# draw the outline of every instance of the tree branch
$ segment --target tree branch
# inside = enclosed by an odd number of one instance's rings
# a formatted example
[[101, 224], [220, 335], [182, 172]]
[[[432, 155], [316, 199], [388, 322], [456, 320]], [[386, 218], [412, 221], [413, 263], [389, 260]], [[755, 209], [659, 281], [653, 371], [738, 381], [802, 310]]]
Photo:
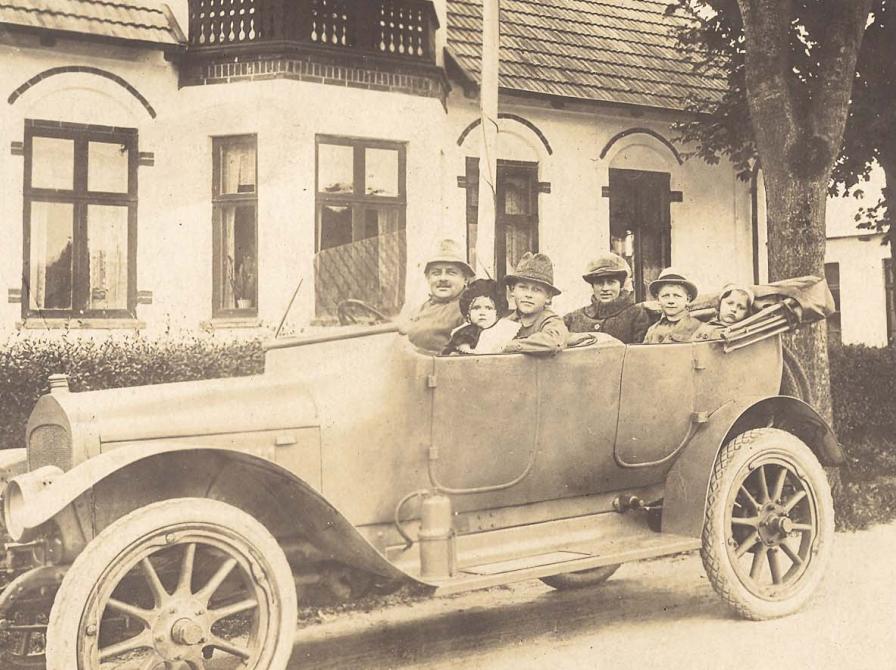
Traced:
[[813, 97], [809, 110], [811, 130], [828, 144], [832, 155], [836, 155], [839, 151], [853, 84], [856, 63], [871, 6], [872, 0], [829, 0], [830, 13], [820, 40], [819, 55], [819, 67], [818, 92]]

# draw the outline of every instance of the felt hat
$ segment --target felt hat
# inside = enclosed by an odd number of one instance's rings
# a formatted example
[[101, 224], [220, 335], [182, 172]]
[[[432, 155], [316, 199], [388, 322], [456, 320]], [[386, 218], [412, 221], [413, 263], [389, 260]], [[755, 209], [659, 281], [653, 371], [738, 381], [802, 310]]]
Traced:
[[587, 266], [585, 272], [582, 276], [586, 282], [591, 283], [596, 279], [600, 277], [618, 277], [621, 283], [631, 277], [631, 270], [629, 265], [624, 258], [612, 252], [609, 252], [590, 261]]
[[719, 296], [719, 300], [722, 300], [734, 291], [739, 291], [745, 294], [748, 299], [748, 308], [752, 306], [755, 300], [755, 296], [751, 288], [745, 285], [741, 285], [732, 283], [725, 286]]
[[505, 276], [505, 283], [509, 286], [518, 281], [530, 281], [538, 283], [548, 288], [553, 295], [558, 295], [562, 292], [553, 285], [553, 264], [546, 254], [526, 252], [519, 261], [514, 272]]
[[673, 284], [683, 286], [688, 294], [689, 301], [693, 301], [698, 294], [698, 290], [695, 284], [687, 279], [684, 275], [672, 268], [666, 268], [660, 273], [659, 277], [648, 285], [648, 291], [654, 299], [657, 299], [657, 293], [662, 284]]
[[475, 272], [472, 267], [468, 264], [465, 257], [456, 241], [452, 239], [443, 239], [438, 242], [432, 254], [427, 260], [424, 269], [424, 274], [428, 272], [431, 265], [435, 263], [451, 263], [460, 266], [468, 277], [474, 276]]

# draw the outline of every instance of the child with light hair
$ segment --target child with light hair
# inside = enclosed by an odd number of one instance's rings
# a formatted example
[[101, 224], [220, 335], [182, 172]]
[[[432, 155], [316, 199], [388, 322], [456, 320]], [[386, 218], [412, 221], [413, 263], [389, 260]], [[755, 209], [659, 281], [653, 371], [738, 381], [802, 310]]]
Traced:
[[730, 284], [725, 287], [720, 295], [718, 310], [715, 318], [701, 325], [693, 335], [691, 339], [695, 341], [701, 341], [721, 339], [721, 332], [730, 326], [746, 318], [750, 313], [754, 300], [754, 295], [751, 289], [740, 285]]

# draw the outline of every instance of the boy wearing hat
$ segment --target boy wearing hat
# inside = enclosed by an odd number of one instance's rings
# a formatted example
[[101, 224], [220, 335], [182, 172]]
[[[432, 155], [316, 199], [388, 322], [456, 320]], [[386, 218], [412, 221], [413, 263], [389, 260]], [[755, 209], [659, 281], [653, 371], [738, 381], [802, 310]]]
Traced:
[[424, 273], [430, 288], [430, 298], [400, 325], [400, 332], [407, 335], [412, 344], [426, 351], [440, 353], [445, 348], [453, 331], [465, 322], [459, 306], [459, 298], [469, 280], [475, 274], [471, 266], [466, 262], [454, 240], [446, 239], [439, 242], [434, 254], [426, 263]]
[[516, 308], [506, 319], [520, 323], [520, 328], [513, 340], [504, 347], [504, 353], [555, 354], [565, 348], [569, 332], [561, 318], [547, 307], [553, 297], [562, 292], [553, 285], [553, 268], [551, 260], [544, 254], [527, 252], [520, 260], [514, 272], [505, 276], [505, 281], [515, 302]]
[[717, 317], [701, 325], [692, 337], [692, 341], [700, 341], [720, 339], [722, 331], [745, 318], [749, 315], [754, 299], [752, 290], [744, 286], [730, 284], [725, 287], [720, 295]]
[[591, 304], [569, 313], [562, 318], [571, 333], [592, 333], [596, 331], [608, 334], [624, 343], [641, 343], [653, 320], [649, 311], [642, 305], [635, 304], [633, 292], [624, 288], [626, 283], [631, 276], [631, 270], [625, 259], [614, 253], [610, 252], [591, 261], [581, 277], [592, 286]]
[[662, 314], [659, 320], [649, 328], [643, 341], [646, 344], [654, 344], [687, 342], [703, 323], [688, 312], [688, 306], [697, 296], [697, 287], [682, 274], [668, 267], [660, 273], [658, 278], [649, 284], [648, 289], [651, 296], [659, 302]]

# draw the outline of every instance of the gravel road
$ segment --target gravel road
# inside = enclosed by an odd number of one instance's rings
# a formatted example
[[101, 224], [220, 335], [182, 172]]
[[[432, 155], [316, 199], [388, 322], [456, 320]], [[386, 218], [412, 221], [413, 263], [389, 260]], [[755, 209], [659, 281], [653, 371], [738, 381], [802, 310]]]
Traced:
[[832, 564], [816, 597], [797, 615], [772, 621], [752, 622], [737, 619], [714, 594], [696, 554], [625, 565], [604, 586], [577, 592], [556, 592], [536, 581], [368, 612], [344, 613], [298, 631], [290, 668], [306, 670], [329, 668], [465, 668], [507, 670], [554, 668], [661, 669], [754, 669], [772, 670], [896, 668], [896, 536], [896, 523], [857, 533], [837, 534]]

